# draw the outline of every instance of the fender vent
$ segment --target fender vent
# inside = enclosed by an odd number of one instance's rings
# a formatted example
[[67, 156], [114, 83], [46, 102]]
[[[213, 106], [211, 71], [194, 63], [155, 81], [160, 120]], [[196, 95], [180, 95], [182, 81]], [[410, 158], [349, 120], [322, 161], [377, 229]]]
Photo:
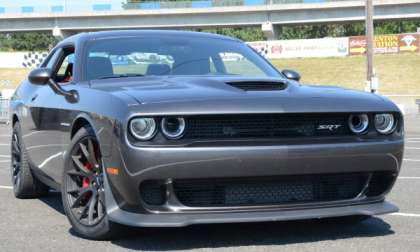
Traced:
[[268, 91], [281, 90], [285, 89], [286, 85], [284, 82], [276, 81], [272, 82], [260, 81], [246, 81], [242, 82], [227, 82], [226, 84], [236, 88], [241, 89], [245, 91]]

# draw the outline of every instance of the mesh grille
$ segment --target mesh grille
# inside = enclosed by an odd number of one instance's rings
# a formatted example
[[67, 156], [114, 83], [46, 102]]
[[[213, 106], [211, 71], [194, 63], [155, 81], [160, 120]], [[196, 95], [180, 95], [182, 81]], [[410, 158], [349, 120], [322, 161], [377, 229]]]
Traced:
[[174, 185], [175, 193], [182, 204], [192, 207], [210, 207], [233, 206], [254, 206], [274, 204], [291, 204], [330, 201], [352, 199], [356, 197], [363, 189], [368, 177], [368, 174], [336, 174], [332, 175], [316, 175], [288, 176], [264, 178], [244, 178], [207, 180], [175, 180]]
[[166, 199], [165, 195], [166, 189], [164, 184], [160, 181], [150, 180], [151, 181], [146, 181], [141, 184], [140, 189], [140, 193], [142, 198], [144, 202], [150, 205], [160, 205], [164, 204]]
[[[283, 114], [281, 115], [237, 115], [203, 116], [196, 116], [187, 118], [187, 126], [184, 137], [186, 139], [216, 139], [255, 138], [299, 137], [340, 136], [351, 135], [351, 131], [348, 127], [348, 114], [303, 114], [299, 115], [291, 114]], [[327, 128], [327, 126], [338, 126], [335, 128]]]

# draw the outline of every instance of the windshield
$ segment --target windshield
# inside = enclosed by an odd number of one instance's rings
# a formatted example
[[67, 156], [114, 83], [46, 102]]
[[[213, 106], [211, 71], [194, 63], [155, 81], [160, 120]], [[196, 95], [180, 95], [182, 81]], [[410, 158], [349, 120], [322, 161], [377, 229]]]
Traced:
[[263, 77], [279, 77], [280, 75], [276, 70], [253, 50], [246, 45], [240, 42], [231, 40], [208, 38], [197, 38], [161, 37], [133, 38], [116, 38], [91, 41], [87, 51], [87, 58], [86, 71], [88, 80], [137, 76], [194, 75], [205, 76], [216, 76], [223, 75], [240, 76]]

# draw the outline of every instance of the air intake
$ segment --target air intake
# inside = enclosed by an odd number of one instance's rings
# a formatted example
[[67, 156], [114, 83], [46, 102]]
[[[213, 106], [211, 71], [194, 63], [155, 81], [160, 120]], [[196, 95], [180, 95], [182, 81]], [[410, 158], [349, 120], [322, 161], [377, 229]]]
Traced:
[[245, 81], [243, 82], [227, 82], [226, 84], [236, 88], [241, 89], [245, 91], [268, 91], [281, 90], [285, 89], [286, 85], [284, 82], [276, 81], [272, 81], [268, 82], [264, 81]]

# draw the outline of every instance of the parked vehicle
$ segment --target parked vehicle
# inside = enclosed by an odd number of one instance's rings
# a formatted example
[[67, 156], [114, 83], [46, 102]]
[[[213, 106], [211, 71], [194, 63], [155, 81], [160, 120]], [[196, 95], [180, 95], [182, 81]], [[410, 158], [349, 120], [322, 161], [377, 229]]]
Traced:
[[[300, 85], [299, 74], [290, 70], [280, 72], [262, 57], [239, 40], [211, 34], [174, 31], [109, 31], [75, 35], [59, 43], [51, 52], [39, 69], [33, 70], [17, 90], [11, 101], [11, 120], [13, 124], [12, 151], [12, 176], [15, 196], [19, 198], [44, 196], [51, 187], [61, 191], [64, 210], [75, 231], [84, 237], [92, 239], [111, 238], [121, 224], [142, 227], [175, 227], [201, 223], [254, 222], [352, 216], [354, 221], [373, 215], [395, 212], [398, 208], [385, 201], [385, 196], [391, 189], [398, 176], [403, 156], [403, 117], [398, 108], [388, 99], [374, 94], [332, 87]], [[123, 65], [119, 59], [142, 55], [157, 55], [153, 62], [126, 61]], [[237, 55], [241, 60], [226, 59], [222, 55]]]

